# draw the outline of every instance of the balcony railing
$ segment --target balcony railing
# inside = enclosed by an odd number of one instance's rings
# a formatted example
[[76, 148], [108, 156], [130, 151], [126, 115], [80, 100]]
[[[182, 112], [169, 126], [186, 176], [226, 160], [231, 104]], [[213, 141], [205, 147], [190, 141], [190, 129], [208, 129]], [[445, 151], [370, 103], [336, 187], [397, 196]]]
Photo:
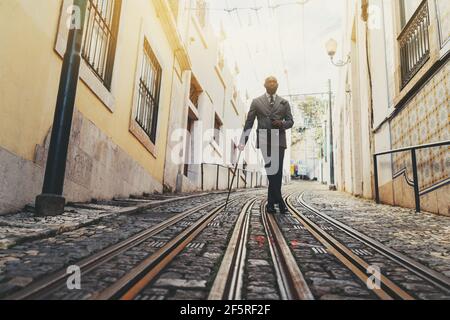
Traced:
[[400, 49], [401, 77], [401, 88], [403, 89], [423, 66], [430, 57], [429, 30], [430, 21], [429, 14], [428, 4], [427, 0], [424, 0], [406, 25], [398, 38]]

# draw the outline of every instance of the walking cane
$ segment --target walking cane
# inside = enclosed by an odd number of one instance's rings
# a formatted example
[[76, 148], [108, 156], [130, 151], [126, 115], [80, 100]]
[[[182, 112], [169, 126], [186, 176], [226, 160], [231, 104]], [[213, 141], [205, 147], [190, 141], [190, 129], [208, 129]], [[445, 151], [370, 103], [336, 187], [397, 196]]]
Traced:
[[226, 211], [228, 204], [232, 188], [236, 175], [237, 170], [239, 163], [242, 152], [241, 149], [239, 152], [237, 161], [235, 167], [231, 183], [229, 187], [228, 194], [225, 207], [223, 212], [227, 212]]

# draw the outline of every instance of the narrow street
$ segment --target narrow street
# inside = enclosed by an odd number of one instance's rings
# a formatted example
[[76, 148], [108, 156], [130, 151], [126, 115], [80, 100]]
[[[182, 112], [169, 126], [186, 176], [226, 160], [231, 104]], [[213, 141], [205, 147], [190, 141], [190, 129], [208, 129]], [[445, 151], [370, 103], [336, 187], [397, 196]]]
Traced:
[[[118, 300], [134, 301], [127, 306], [143, 305], [144, 315], [157, 319], [197, 319], [241, 316], [282, 319], [283, 312], [301, 318], [307, 313], [302, 306], [311, 306], [315, 317], [342, 308], [346, 315], [387, 317], [382, 301], [438, 300], [446, 304], [450, 295], [450, 0], [0, 0], [0, 303], [17, 311], [37, 309], [14, 306], [36, 301], [109, 303], [105, 308], [113, 312]], [[45, 307], [45, 320], [50, 313], [61, 317], [86, 309], [70, 305], [61, 313]], [[362, 314], [354, 311], [347, 303], [355, 300], [369, 304]]]
[[[382, 205], [326, 190], [324, 186], [311, 182], [293, 182], [283, 188], [290, 214], [268, 215], [264, 209], [265, 189], [243, 190], [233, 193], [227, 211], [223, 212], [226, 193], [187, 195], [170, 198], [166, 196], [143, 197], [138, 199], [119, 199], [115, 201], [69, 205], [65, 214], [57, 218], [35, 218], [31, 212], [2, 217], [0, 222], [3, 248], [0, 254], [0, 293], [2, 299], [68, 299], [72, 300], [95, 299], [180, 300], [254, 300], [319, 299], [323, 300], [362, 299], [450, 299], [450, 268], [449, 257], [450, 222], [448, 218]], [[80, 289], [70, 289], [69, 266], [81, 268]], [[379, 285], [369, 279], [375, 275], [374, 270], [380, 270]]]

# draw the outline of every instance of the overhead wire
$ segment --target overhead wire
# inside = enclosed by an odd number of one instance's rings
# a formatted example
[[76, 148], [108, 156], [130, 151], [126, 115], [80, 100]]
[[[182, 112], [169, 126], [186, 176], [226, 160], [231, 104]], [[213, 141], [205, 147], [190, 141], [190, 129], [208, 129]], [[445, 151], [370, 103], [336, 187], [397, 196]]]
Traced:
[[[245, 10], [251, 10], [257, 12], [265, 8], [266, 7], [260, 6], [253, 5], [255, 6], [237, 7], [233, 7], [229, 8], [228, 6], [224, 8], [218, 8], [220, 7], [214, 8], [208, 8], [208, 10], [215, 11], [223, 11], [231, 13], [231, 12], [235, 12]], [[298, 5], [303, 5], [309, 2], [311, 0], [298, 0], [296, 1], [292, 1], [284, 3], [279, 3], [275, 5], [271, 5], [267, 8], [269, 9], [276, 9], [287, 6]], [[200, 10], [199, 8], [195, 7], [191, 7], [186, 9], [195, 10]]]
[[[282, 70], [285, 75], [288, 93], [290, 94], [291, 93], [290, 88], [289, 77], [288, 72], [283, 45], [283, 43], [281, 37], [281, 31], [279, 23], [278, 17], [276, 14], [274, 9], [271, 9], [272, 16], [274, 20], [277, 32], [277, 36], [281, 55], [281, 61], [283, 70]], [[270, 8], [277, 8], [277, 6], [275, 6], [271, 5], [271, 0], [267, 0], [269, 9]]]
[[[275, 25], [278, 39], [278, 48], [280, 53], [282, 70], [286, 80], [288, 96], [291, 96], [292, 91], [284, 47], [281, 35], [281, 30], [279, 20], [276, 14], [277, 9], [288, 6], [297, 5], [301, 5], [302, 23], [301, 41], [302, 45], [302, 50], [305, 50], [304, 43], [305, 45], [305, 4], [312, 0], [300, 0], [274, 4], [269, 0], [267, 0], [267, 5], [265, 6], [257, 5], [255, 0], [253, 0], [253, 6], [234, 7], [230, 7], [228, 0], [225, 0], [225, 8], [214, 8], [208, 7], [207, 10], [222, 11], [226, 12], [232, 24], [234, 19], [242, 30], [244, 27], [244, 23], [240, 14], [239, 11], [246, 10], [254, 11], [248, 13], [248, 20], [246, 23], [252, 25], [252, 15], [255, 15], [259, 27], [266, 27], [266, 25], [262, 25], [261, 14], [263, 10], [267, 10], [268, 15]], [[262, 42], [255, 43], [257, 50], [262, 45], [265, 51], [269, 53], [270, 47], [267, 43], [270, 39], [269, 37], [263, 37]], [[256, 61], [253, 50], [251, 49], [248, 40], [245, 44], [246, 49], [250, 62]], [[261, 81], [257, 70], [252, 62], [251, 64], [251, 69], [256, 81]], [[238, 62], [234, 47], [231, 43], [229, 47], [236, 64]], [[302, 69], [306, 70], [306, 54], [303, 54], [302, 65]], [[273, 63], [270, 67], [274, 74], [277, 68]]]

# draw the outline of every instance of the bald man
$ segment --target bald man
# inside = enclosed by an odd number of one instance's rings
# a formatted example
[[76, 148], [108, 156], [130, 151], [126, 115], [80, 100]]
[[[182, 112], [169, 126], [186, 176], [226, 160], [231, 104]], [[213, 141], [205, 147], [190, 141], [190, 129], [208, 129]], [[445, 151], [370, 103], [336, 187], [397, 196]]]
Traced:
[[268, 77], [264, 85], [266, 93], [253, 101], [250, 108], [240, 142], [239, 149], [243, 151], [247, 142], [255, 121], [258, 118], [257, 139], [257, 148], [261, 150], [265, 163], [265, 167], [269, 182], [268, 193], [268, 204], [266, 208], [268, 213], [272, 214], [276, 213], [275, 206], [278, 203], [281, 214], [287, 214], [287, 209], [282, 196], [281, 190], [282, 182], [283, 166], [285, 151], [287, 149], [286, 136], [286, 130], [290, 129], [294, 126], [294, 122], [289, 102], [276, 94], [279, 86], [277, 79], [274, 77]]

